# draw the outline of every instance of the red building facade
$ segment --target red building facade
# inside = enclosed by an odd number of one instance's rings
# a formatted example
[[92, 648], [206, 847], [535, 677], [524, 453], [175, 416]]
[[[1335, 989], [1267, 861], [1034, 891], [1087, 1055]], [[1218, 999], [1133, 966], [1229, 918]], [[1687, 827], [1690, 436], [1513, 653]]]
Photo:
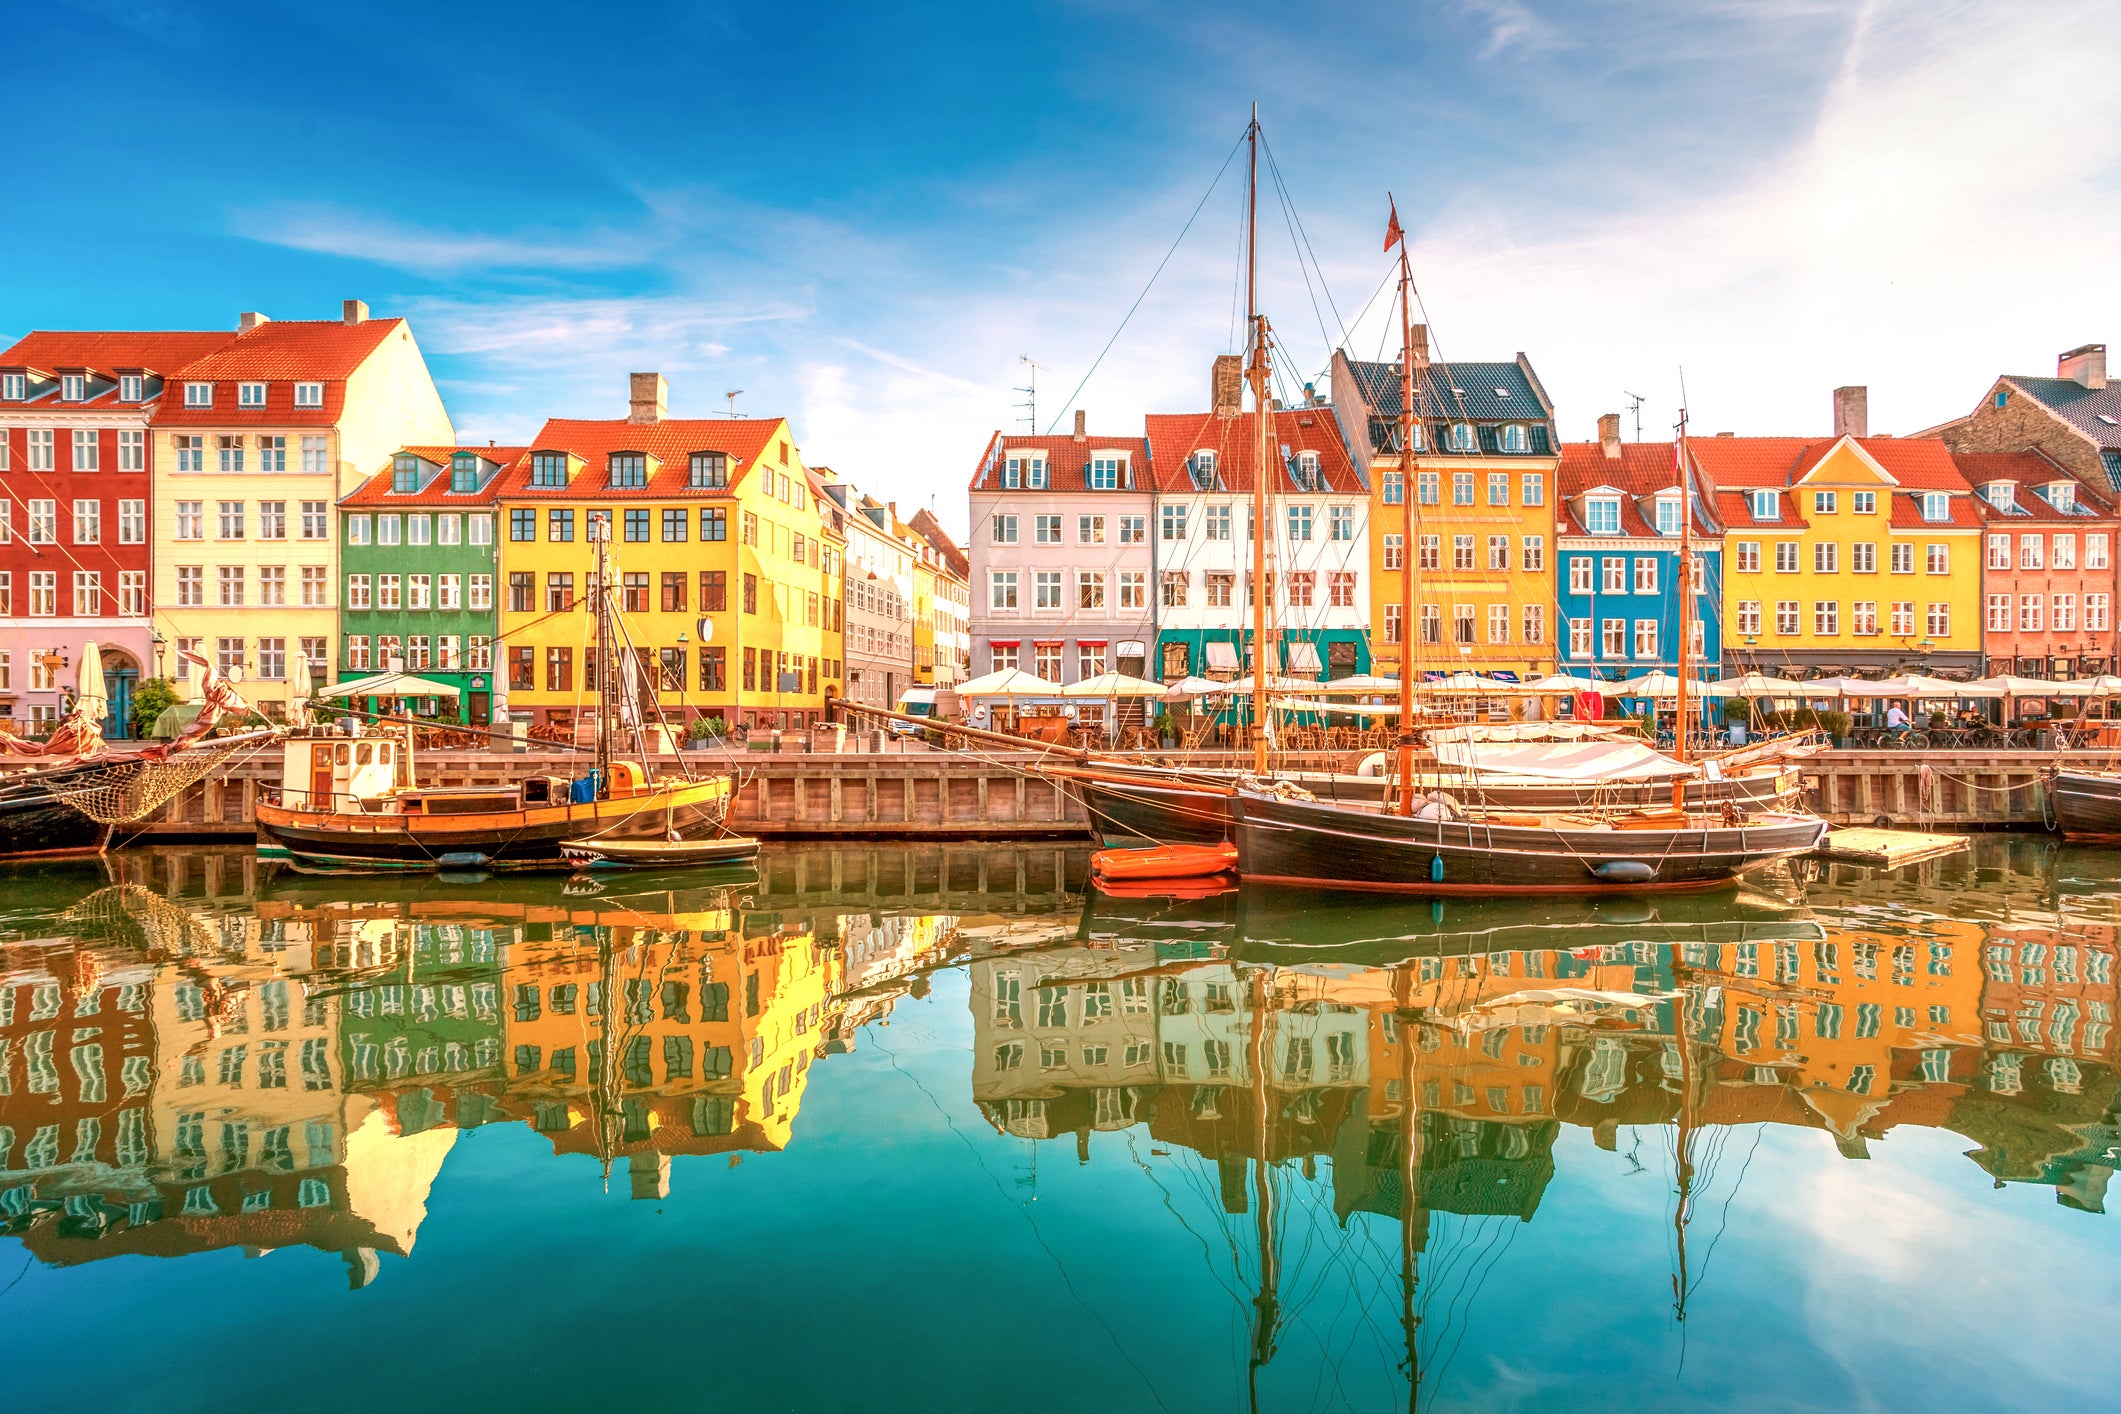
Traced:
[[1954, 460], [1974, 491], [1983, 520], [1983, 646], [1987, 673], [2069, 680], [2113, 671], [2116, 647], [2116, 543], [2121, 534], [2121, 512], [2110, 489], [2088, 483], [2038, 451], [1954, 454]]

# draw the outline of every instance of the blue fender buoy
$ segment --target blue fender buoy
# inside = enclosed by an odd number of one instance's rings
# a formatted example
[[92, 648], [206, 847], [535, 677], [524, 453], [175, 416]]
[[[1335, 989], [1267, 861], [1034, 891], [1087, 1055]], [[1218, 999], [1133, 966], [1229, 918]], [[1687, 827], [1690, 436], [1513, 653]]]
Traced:
[[1445, 876], [1445, 863], [1439, 852], [1432, 859], [1430, 870], [1431, 882], [1442, 883]]
[[1431, 905], [1431, 915], [1432, 923], [1440, 925], [1444, 917], [1444, 906], [1441, 899], [1433, 899]]
[[1646, 883], [1654, 880], [1657, 874], [1656, 867], [1643, 861], [1627, 860], [1613, 860], [1594, 867], [1592, 871], [1597, 877], [1608, 882], [1621, 883]]

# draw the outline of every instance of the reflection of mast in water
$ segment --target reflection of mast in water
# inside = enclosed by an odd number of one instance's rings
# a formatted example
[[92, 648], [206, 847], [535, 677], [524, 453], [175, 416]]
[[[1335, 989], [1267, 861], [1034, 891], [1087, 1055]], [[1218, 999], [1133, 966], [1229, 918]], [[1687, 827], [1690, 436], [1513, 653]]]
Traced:
[[1693, 1157], [1693, 1109], [1696, 1087], [1693, 1059], [1693, 1033], [1700, 1021], [1695, 1004], [1699, 987], [1686, 985], [1687, 969], [1675, 959], [1674, 966], [1680, 994], [1675, 1000], [1675, 1039], [1678, 1050], [1680, 1101], [1674, 1147], [1676, 1194], [1674, 1209], [1675, 1267], [1673, 1275], [1673, 1303], [1675, 1319], [1683, 1324], [1686, 1318], [1686, 1303], [1690, 1292], [1687, 1241], [1695, 1167]]
[[1259, 1265], [1259, 1286], [1254, 1300], [1255, 1316], [1253, 1348], [1247, 1376], [1250, 1408], [1258, 1409], [1258, 1371], [1274, 1356], [1279, 1318], [1278, 1269], [1273, 1230], [1275, 1212], [1268, 1137], [1269, 1091], [1267, 1081], [1268, 1053], [1265, 1038], [1265, 1018], [1273, 996], [1267, 984], [1272, 969], [1252, 968], [1248, 977], [1248, 1003], [1251, 1015], [1248, 1031], [1248, 1064], [1251, 1071], [1256, 1148], [1254, 1158], [1256, 1195], [1255, 1206]]
[[1402, 1184], [1400, 1223], [1401, 1257], [1402, 1319], [1408, 1381], [1407, 1408], [1411, 1412], [1418, 1407], [1420, 1368], [1418, 1349], [1419, 1320], [1415, 1299], [1419, 1276], [1417, 1256], [1419, 1243], [1415, 1222], [1419, 1190], [1420, 1156], [1413, 1040], [1409, 1028], [1413, 1021], [1411, 962], [1402, 962], [1393, 969], [1394, 1033], [1399, 1041], [1401, 1082]]

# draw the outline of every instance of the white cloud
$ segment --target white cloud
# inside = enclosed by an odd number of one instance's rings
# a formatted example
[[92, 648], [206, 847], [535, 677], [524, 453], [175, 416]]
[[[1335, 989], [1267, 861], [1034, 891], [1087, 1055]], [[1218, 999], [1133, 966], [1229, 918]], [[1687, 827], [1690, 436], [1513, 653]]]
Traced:
[[240, 212], [233, 222], [235, 233], [255, 240], [318, 253], [342, 256], [424, 273], [507, 270], [590, 270], [641, 265], [653, 259], [665, 244], [643, 233], [605, 229], [566, 234], [497, 235], [489, 233], [447, 231], [397, 222], [331, 207], [305, 206]]

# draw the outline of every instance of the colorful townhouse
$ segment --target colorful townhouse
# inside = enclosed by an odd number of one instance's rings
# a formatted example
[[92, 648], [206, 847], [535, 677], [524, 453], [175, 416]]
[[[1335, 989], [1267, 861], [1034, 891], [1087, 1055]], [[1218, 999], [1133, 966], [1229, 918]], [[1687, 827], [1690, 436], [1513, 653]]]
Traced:
[[[340, 559], [342, 570], [338, 681], [398, 670], [457, 687], [459, 698], [423, 705], [423, 715], [443, 714], [477, 727], [492, 721], [500, 568], [495, 505], [501, 477], [528, 449], [489, 447], [404, 447], [392, 455], [389, 465], [339, 502]], [[384, 704], [370, 700], [365, 710], [381, 710]]]
[[[243, 683], [244, 695], [269, 716], [285, 716], [295, 653], [307, 658], [313, 683], [332, 682], [330, 646], [340, 634], [337, 588], [341, 577], [333, 506], [407, 446], [446, 447], [456, 442], [454, 428], [405, 320], [371, 319], [363, 302], [348, 300], [339, 321], [277, 321], [246, 313], [234, 338], [173, 372], [153, 418], [153, 630], [174, 649], [197, 652]], [[168, 676], [188, 678], [189, 663], [172, 655]]]
[[1972, 678], [1982, 672], [1982, 517], [1971, 490], [1941, 439], [1864, 436], [1861, 389], [1842, 389], [1836, 395], [1836, 435], [1830, 438], [1715, 436], [1688, 440], [1697, 486], [1716, 492], [1715, 518], [1723, 527], [1723, 666], [1725, 675], [1755, 670], [1786, 676], [1923, 674]]
[[2063, 680], [2109, 672], [2115, 660], [2116, 535], [2121, 535], [2121, 508], [2103, 480], [2088, 484], [2039, 451], [2004, 453], [1956, 452], [1952, 458], [1975, 493], [1983, 522], [1983, 641], [1986, 673]]
[[845, 695], [848, 701], [895, 710], [905, 689], [916, 682], [915, 548], [893, 533], [896, 510], [840, 480], [829, 468], [812, 468], [822, 491], [844, 515], [846, 542], [845, 569]]
[[706, 717], [758, 728], [814, 725], [841, 688], [844, 535], [811, 486], [786, 419], [671, 419], [666, 416], [667, 385], [658, 373], [632, 374], [629, 416], [605, 420], [550, 419], [525, 454], [502, 475], [496, 501], [503, 530], [499, 670], [505, 675], [506, 708], [548, 734], [579, 731], [596, 706], [599, 668], [588, 596], [601, 538], [608, 537], [618, 614], [664, 720], [676, 727]]
[[[1563, 663], [1569, 673], [1617, 682], [1658, 671], [1677, 672], [1683, 601], [1692, 595], [1687, 667], [1690, 676], [1714, 679], [1723, 642], [1716, 593], [1722, 582], [1722, 535], [1697, 487], [1690, 499], [1682, 491], [1675, 447], [1667, 443], [1621, 441], [1617, 413], [1599, 418], [1599, 442], [1564, 444], [1558, 466], [1559, 491], [1555, 510], [1557, 635], [1565, 645]], [[1690, 511], [1694, 563], [1690, 580], [1681, 553], [1683, 518]]]
[[968, 678], [971, 658], [970, 619], [970, 558], [945, 530], [932, 511], [924, 508], [916, 513], [909, 525], [936, 550], [937, 564], [933, 605], [933, 685], [946, 687]]
[[2039, 451], [2083, 482], [2121, 492], [2121, 387], [2108, 382], [2106, 345], [2092, 342], [2058, 355], [2056, 376], [2000, 375], [1970, 414], [1915, 435], [1940, 437], [1956, 452]]
[[1259, 466], [1257, 422], [1239, 408], [1239, 361], [1228, 355], [1216, 359], [1209, 411], [1149, 416], [1145, 421], [1156, 495], [1152, 528], [1157, 610], [1157, 674], [1167, 682], [1198, 674], [1230, 678], [1250, 665], [1253, 630], [1255, 489], [1264, 474], [1268, 501], [1267, 619], [1272, 637], [1269, 671], [1312, 680], [1369, 672], [1369, 498], [1360, 470], [1347, 453], [1331, 409], [1317, 404], [1272, 411], [1271, 463]]
[[[1553, 501], [1558, 454], [1552, 403], [1523, 353], [1512, 362], [1435, 363], [1429, 358], [1426, 328], [1415, 326], [1415, 402], [1412, 488], [1401, 438], [1403, 375], [1399, 362], [1359, 362], [1336, 351], [1331, 370], [1332, 405], [1348, 453], [1366, 474], [1370, 585], [1363, 609], [1378, 647], [1378, 671], [1396, 675], [1411, 636], [1413, 671], [1435, 675], [1465, 670], [1511, 679], [1548, 673], [1556, 664]], [[1403, 625], [1406, 497], [1414, 501], [1415, 624]]]
[[1151, 597], [1156, 565], [1150, 532], [1153, 504], [1148, 443], [1141, 437], [1092, 436], [1079, 409], [1072, 434], [1060, 436], [991, 435], [970, 482], [972, 605], [970, 623], [972, 676], [1016, 667], [1059, 686], [1114, 670], [1144, 676], [1157, 621]]
[[29, 334], [0, 355], [0, 718], [13, 718], [24, 731], [45, 731], [64, 714], [88, 643], [96, 643], [108, 693], [107, 738], [128, 737], [132, 692], [139, 680], [163, 672], [149, 611], [153, 447], [150, 431], [171, 374], [232, 340], [228, 332], [39, 332]]

